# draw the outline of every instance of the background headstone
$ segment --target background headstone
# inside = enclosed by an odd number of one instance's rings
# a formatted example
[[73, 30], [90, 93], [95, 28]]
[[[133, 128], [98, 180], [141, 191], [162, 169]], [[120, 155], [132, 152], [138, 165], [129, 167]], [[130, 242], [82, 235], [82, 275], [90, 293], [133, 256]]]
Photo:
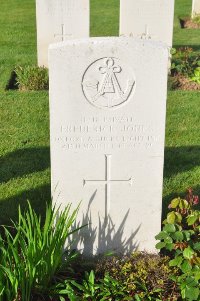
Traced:
[[54, 43], [68, 39], [76, 38], [89, 37], [89, 0], [36, 0], [36, 8], [37, 30], [37, 40], [38, 62], [38, 66], [48, 66], [48, 48], [49, 44]]
[[174, 0], [120, 0], [120, 35], [130, 36], [161, 41], [165, 43], [169, 46], [172, 47], [173, 31], [174, 9]]
[[200, 15], [200, 0], [193, 0], [192, 7], [192, 17], [195, 17], [196, 15]]
[[79, 225], [88, 224], [81, 232], [79, 236], [79, 246], [85, 254], [100, 253], [110, 250], [114, 250], [123, 252], [132, 251], [137, 247], [141, 250], [155, 251], [155, 235], [160, 231], [161, 219], [165, 123], [168, 62], [168, 50], [162, 43], [149, 41], [136, 40], [132, 38], [93, 38], [91, 39], [68, 41], [50, 46], [49, 55], [50, 89], [50, 110], [52, 187], [53, 201], [64, 207], [70, 201], [75, 208], [82, 200], [79, 215]]

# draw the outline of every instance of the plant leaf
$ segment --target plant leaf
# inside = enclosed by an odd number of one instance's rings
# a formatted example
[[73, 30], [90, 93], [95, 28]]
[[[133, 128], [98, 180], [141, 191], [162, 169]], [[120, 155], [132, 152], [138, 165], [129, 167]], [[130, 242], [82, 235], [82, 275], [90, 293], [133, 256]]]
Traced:
[[174, 224], [176, 219], [176, 217], [175, 212], [171, 211], [173, 212], [168, 213], [167, 218], [167, 222], [170, 224]]
[[170, 260], [169, 265], [170, 266], [178, 266], [178, 268], [181, 264], [183, 260], [183, 257], [179, 256], [175, 257], [174, 259]]
[[163, 229], [163, 231], [165, 231], [169, 233], [172, 233], [176, 231], [175, 225], [173, 224], [166, 224]]
[[156, 244], [156, 249], [161, 249], [165, 247], [166, 243], [164, 242], [160, 242]]
[[184, 258], [189, 259], [189, 260], [193, 258], [194, 253], [195, 253], [193, 249], [189, 246], [190, 247], [185, 248], [183, 252], [183, 254]]
[[177, 208], [180, 202], [180, 198], [176, 198], [172, 200], [170, 206], [171, 204], [171, 208]]
[[165, 239], [168, 235], [168, 233], [164, 231], [162, 231], [157, 235], [155, 236], [156, 240], [160, 240]]

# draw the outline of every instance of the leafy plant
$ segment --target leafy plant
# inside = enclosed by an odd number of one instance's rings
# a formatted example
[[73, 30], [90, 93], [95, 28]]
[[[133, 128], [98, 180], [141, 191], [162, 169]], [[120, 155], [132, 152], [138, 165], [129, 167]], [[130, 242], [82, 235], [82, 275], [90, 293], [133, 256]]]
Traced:
[[193, 75], [190, 77], [191, 80], [199, 84], [200, 84], [200, 67], [197, 67], [194, 71]]
[[167, 250], [171, 258], [169, 266], [178, 268], [179, 274], [178, 276], [173, 275], [172, 279], [177, 282], [181, 290], [182, 298], [188, 300], [199, 300], [200, 296], [200, 288], [199, 290], [200, 282], [200, 211], [196, 207], [199, 202], [198, 196], [194, 195], [192, 189], [189, 188], [185, 199], [180, 198], [176, 198], [172, 200], [169, 206], [171, 210], [168, 214], [164, 224], [163, 230], [156, 236], [156, 239], [161, 241], [156, 244], [157, 249]]
[[106, 293], [105, 289], [104, 287], [103, 293], [105, 290], [105, 295], [110, 292], [110, 296], [112, 296], [112, 292], [120, 293], [110, 300], [115, 300], [117, 297], [120, 300], [140, 300], [167, 300], [168, 297], [174, 296], [174, 300], [179, 294], [176, 283], [169, 278], [171, 274], [176, 274], [176, 268], [172, 267], [169, 267], [169, 257], [161, 257], [157, 255], [144, 253], [145, 252], [136, 252], [132, 254], [124, 256], [113, 256], [110, 258], [100, 258], [96, 268], [96, 277], [104, 280], [107, 275], [113, 280], [108, 281], [109, 285]]
[[184, 75], [187, 77], [189, 77], [193, 75], [195, 69], [200, 66], [200, 54], [195, 54], [193, 53], [193, 49], [189, 47], [182, 47], [178, 49], [173, 48], [172, 53], [172, 57], [171, 72], [172, 76], [180, 75]]
[[132, 296], [130, 296], [128, 290], [127, 292], [123, 284], [123, 283], [111, 277], [110, 276], [107, 272], [104, 277], [100, 282], [101, 283], [100, 287], [100, 291], [98, 296], [100, 297], [99, 300], [102, 301], [113, 301], [111, 300], [119, 301], [124, 300], [122, 301], [132, 300]]
[[103, 278], [101, 279], [96, 279], [93, 269], [90, 273], [86, 272], [85, 275], [85, 279], [80, 283], [79, 283], [75, 281], [70, 281], [72, 287], [71, 287], [73, 291], [73, 297], [76, 299], [72, 299], [68, 292], [68, 296], [70, 299], [70, 301], [76, 300], [87, 301], [111, 301], [113, 300], [118, 301], [125, 300], [123, 301], [132, 300], [132, 297], [128, 295], [130, 294], [125, 290], [123, 283], [113, 278], [106, 272]]
[[30, 65], [26, 66], [18, 66], [15, 68], [15, 72], [17, 77], [17, 84], [19, 88], [19, 90], [23, 91], [36, 90], [47, 90], [49, 85], [48, 70], [48, 69], [44, 67], [32, 66], [28, 66]]
[[[78, 208], [71, 213], [71, 205], [68, 205], [62, 212], [54, 207], [47, 206], [44, 225], [42, 226], [41, 218], [36, 214], [29, 203], [28, 209], [23, 215], [19, 207], [19, 218], [18, 222], [14, 224], [15, 235], [13, 235], [9, 229], [5, 227], [5, 240], [0, 240], [2, 245], [1, 254], [0, 271], [0, 288], [2, 285], [1, 294], [4, 300], [9, 301], [16, 300], [27, 301], [31, 300], [31, 296], [52, 293], [56, 293], [51, 289], [58, 283], [62, 283], [62, 279], [58, 276], [63, 268], [67, 269], [74, 258], [75, 254], [69, 251], [69, 245], [65, 247], [66, 240], [76, 230], [72, 231], [71, 228], [75, 220], [77, 214]], [[63, 264], [63, 257], [66, 258]]]
[[84, 300], [96, 301], [97, 292], [98, 292], [100, 287], [99, 286], [95, 281], [95, 275], [93, 269], [90, 273], [86, 272], [85, 273], [85, 278], [81, 284], [77, 282], [72, 280], [71, 283], [74, 286], [81, 292], [81, 300], [86, 301]]

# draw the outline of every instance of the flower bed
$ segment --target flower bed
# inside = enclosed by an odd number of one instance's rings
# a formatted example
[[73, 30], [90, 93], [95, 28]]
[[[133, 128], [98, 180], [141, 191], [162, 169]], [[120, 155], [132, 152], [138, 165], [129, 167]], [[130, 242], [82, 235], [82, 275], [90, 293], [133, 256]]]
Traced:
[[58, 212], [55, 208], [47, 207], [45, 220], [43, 224], [41, 218], [35, 213], [30, 204], [23, 214], [19, 208], [19, 218], [12, 228], [4, 227], [4, 231], [0, 239], [0, 300], [5, 301], [85, 301], [121, 301], [130, 300], [141, 301], [150, 300], [155, 301], [186, 300], [191, 301], [200, 299], [200, 212], [197, 208], [199, 201], [198, 196], [194, 195], [192, 189], [189, 189], [185, 199], [177, 198], [173, 199], [169, 206], [170, 211], [163, 223], [164, 227], [156, 237], [159, 241], [155, 247], [162, 250], [161, 255], [138, 252], [121, 256], [112, 254], [85, 258], [76, 251], [70, 251], [70, 245], [64, 248], [66, 240], [72, 234], [71, 230], [75, 222], [78, 209], [72, 211], [69, 204], [63, 212]]

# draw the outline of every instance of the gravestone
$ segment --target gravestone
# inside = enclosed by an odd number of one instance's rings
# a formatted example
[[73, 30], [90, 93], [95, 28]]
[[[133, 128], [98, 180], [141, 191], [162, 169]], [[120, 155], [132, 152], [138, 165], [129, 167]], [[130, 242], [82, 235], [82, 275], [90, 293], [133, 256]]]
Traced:
[[200, 0], [193, 0], [192, 5], [192, 17], [194, 17], [198, 15], [200, 15]]
[[124, 36], [128, 36], [139, 37], [145, 39], [149, 39], [161, 41], [165, 43], [169, 46], [172, 47], [173, 31], [174, 9], [174, 0], [120, 0], [120, 35]]
[[89, 37], [89, 0], [36, 0], [37, 39], [38, 65], [48, 67], [48, 48], [50, 43], [55, 43], [69, 39], [76, 38]]
[[68, 41], [50, 46], [49, 53], [50, 93], [50, 112], [52, 189], [53, 201], [64, 207], [69, 201], [75, 207], [81, 202], [77, 225], [88, 225], [80, 233], [78, 246], [84, 254], [101, 253], [111, 249], [117, 252], [127, 252], [139, 248], [140, 250], [155, 251], [155, 236], [160, 230], [161, 222], [162, 189], [165, 125], [165, 120], [168, 66], [168, 50], [162, 43], [130, 38], [119, 38], [97, 38]]

